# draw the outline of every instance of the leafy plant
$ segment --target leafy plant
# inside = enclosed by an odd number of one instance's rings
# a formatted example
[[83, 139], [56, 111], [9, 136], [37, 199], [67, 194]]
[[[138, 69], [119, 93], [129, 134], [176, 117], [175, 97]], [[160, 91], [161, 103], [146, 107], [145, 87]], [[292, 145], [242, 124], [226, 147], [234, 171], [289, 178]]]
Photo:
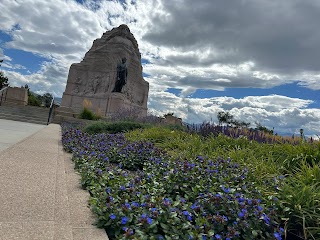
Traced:
[[139, 129], [144, 128], [148, 125], [135, 122], [126, 122], [128, 121], [120, 122], [104, 122], [100, 121], [100, 122], [90, 124], [84, 128], [84, 131], [90, 133], [90, 134], [101, 133], [117, 133], [129, 131], [136, 129]]
[[73, 127], [63, 126], [63, 143], [66, 150], [72, 152], [76, 167], [81, 174], [83, 187], [89, 190], [92, 196], [90, 202], [92, 210], [97, 216], [97, 225], [106, 228], [110, 239], [155, 239], [160, 238], [177, 239], [281, 239], [286, 235], [290, 240], [295, 234], [304, 239], [317, 239], [320, 226], [319, 205], [319, 164], [318, 159], [320, 146], [318, 142], [311, 143], [301, 142], [293, 144], [281, 143], [266, 144], [251, 140], [246, 137], [232, 137], [221, 134], [203, 137], [197, 133], [189, 133], [160, 126], [130, 131], [123, 134], [89, 134]]
[[79, 118], [83, 119], [92, 120], [97, 120], [95, 115], [92, 111], [87, 108], [83, 108], [81, 112], [79, 114]]

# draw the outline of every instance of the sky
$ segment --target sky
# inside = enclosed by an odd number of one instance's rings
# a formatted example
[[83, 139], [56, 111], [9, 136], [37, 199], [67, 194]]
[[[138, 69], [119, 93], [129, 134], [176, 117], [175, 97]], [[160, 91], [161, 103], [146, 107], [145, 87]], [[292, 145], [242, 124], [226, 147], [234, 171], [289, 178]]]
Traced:
[[0, 22], [0, 59], [5, 59], [0, 68], [8, 78], [11, 86], [23, 86], [27, 83], [31, 90], [40, 94], [48, 92], [60, 98], [65, 90], [70, 65], [81, 61], [95, 39], [100, 38], [103, 33], [126, 23], [137, 40], [142, 57], [143, 77], [150, 84], [148, 104], [148, 109], [151, 114], [161, 116], [167, 113], [173, 113], [187, 123], [217, 122], [217, 112], [222, 111], [229, 111], [235, 119], [251, 123], [252, 128], [257, 122], [281, 135], [299, 135], [301, 127], [307, 136], [320, 136], [320, 33], [318, 26], [320, 19], [320, 0], [284, 0], [278, 1], [258, 0], [113, 0], [0, 0], [1, 17]]

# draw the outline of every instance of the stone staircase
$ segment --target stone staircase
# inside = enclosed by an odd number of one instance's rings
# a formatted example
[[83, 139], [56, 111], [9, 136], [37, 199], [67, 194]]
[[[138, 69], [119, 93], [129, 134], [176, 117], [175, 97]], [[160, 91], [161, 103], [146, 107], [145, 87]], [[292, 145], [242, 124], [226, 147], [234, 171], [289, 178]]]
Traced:
[[30, 106], [15, 105], [15, 104], [2, 103], [0, 107], [0, 119], [4, 119], [31, 123], [42, 124], [46, 125], [48, 120], [49, 110], [49, 108]]

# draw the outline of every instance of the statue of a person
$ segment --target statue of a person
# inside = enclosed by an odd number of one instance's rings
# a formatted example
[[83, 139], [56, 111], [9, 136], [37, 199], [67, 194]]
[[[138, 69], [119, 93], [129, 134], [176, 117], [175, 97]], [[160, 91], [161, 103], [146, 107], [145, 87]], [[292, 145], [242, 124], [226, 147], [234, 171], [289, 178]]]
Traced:
[[122, 58], [122, 63], [118, 64], [117, 67], [117, 79], [115, 85], [115, 86], [112, 92], [121, 92], [121, 91], [123, 87], [126, 83], [127, 82], [127, 78], [128, 72], [126, 62], [126, 57]]

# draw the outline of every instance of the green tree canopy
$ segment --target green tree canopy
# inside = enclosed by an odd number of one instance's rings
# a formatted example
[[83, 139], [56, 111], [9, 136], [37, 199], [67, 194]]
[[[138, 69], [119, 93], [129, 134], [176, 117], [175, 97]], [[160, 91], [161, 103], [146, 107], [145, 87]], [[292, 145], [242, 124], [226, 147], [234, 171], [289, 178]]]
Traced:
[[[8, 80], [9, 79], [5, 76], [4, 75], [4, 74], [1, 70], [0, 72], [0, 90], [5, 87], [9, 85]], [[4, 60], [0, 60], [0, 63], [4, 62], [2, 61]], [[1, 63], [0, 65], [1, 67]]]

